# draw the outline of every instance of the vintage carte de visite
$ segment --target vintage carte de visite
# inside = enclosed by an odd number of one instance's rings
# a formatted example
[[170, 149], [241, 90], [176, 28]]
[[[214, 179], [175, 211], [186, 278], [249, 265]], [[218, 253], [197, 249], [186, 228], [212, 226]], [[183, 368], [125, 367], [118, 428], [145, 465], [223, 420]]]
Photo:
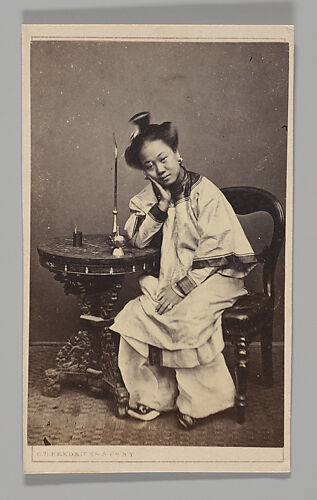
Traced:
[[23, 51], [23, 184], [24, 306], [23, 366], [24, 382], [24, 473], [133, 472], [286, 472], [290, 470], [291, 324], [292, 224], [293, 76], [294, 33], [290, 26], [52, 25], [24, 25], [22, 29]]

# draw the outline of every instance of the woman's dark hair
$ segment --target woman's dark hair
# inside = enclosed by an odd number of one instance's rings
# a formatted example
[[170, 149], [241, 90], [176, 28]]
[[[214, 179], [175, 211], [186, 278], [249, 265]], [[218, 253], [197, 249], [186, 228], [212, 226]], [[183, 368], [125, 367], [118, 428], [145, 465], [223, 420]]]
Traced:
[[178, 134], [176, 129], [171, 122], [166, 122], [159, 124], [150, 124], [150, 112], [142, 112], [133, 116], [129, 121], [138, 126], [139, 132], [133, 137], [130, 145], [125, 152], [125, 159], [128, 165], [142, 170], [142, 166], [140, 162], [140, 152], [145, 142], [161, 140], [166, 144], [174, 151], [176, 151], [178, 146]]

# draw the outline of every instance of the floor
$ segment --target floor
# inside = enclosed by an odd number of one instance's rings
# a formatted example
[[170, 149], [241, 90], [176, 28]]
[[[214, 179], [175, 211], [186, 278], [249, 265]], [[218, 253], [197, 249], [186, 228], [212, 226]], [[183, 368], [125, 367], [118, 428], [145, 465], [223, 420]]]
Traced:
[[[93, 397], [87, 394], [84, 387], [64, 387], [61, 395], [56, 398], [45, 397], [42, 393], [42, 386], [44, 370], [53, 366], [57, 348], [50, 346], [30, 346], [30, 353], [28, 423], [28, 444], [35, 445], [51, 444], [56, 445], [139, 445], [182, 446], [232, 446], [255, 447], [283, 447], [283, 348], [281, 344], [273, 348], [274, 387], [270, 389], [264, 388], [261, 383], [260, 366], [260, 348], [256, 346], [250, 348], [250, 362], [248, 396], [249, 401], [246, 416], [246, 422], [242, 425], [236, 424], [233, 409], [211, 416], [191, 431], [183, 430], [179, 425], [173, 412], [165, 414], [150, 422], [140, 422], [131, 418], [119, 419], [115, 416], [111, 397], [106, 394], [101, 397]], [[230, 371], [233, 363], [232, 348], [226, 347], [225, 355]]]

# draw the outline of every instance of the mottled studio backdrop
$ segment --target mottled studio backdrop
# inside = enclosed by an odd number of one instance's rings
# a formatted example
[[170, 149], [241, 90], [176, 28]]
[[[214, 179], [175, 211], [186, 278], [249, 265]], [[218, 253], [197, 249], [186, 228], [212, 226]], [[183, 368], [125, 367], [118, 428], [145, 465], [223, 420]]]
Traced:
[[[153, 122], [172, 121], [178, 127], [180, 139], [179, 149], [187, 167], [206, 176], [219, 186], [248, 185], [266, 189], [275, 194], [285, 207], [288, 80], [288, 45], [279, 43], [230, 43], [66, 42], [32, 42], [31, 57], [32, 156], [31, 247], [31, 296], [30, 341], [64, 340], [78, 329], [78, 313], [75, 297], [64, 295], [62, 286], [53, 279], [53, 275], [39, 266], [36, 248], [38, 243], [53, 236], [72, 235], [75, 223], [83, 233], [106, 233], [112, 230], [112, 185], [113, 151], [112, 132], [116, 133], [119, 150], [119, 220], [122, 227], [128, 215], [128, 200], [144, 186], [143, 174], [125, 166], [123, 155], [131, 130], [127, 122], [133, 114], [144, 110], [151, 111]], [[248, 235], [256, 250], [264, 244], [271, 229], [271, 222], [262, 214], [242, 218]], [[284, 258], [282, 250], [276, 273], [277, 303], [274, 331], [274, 340], [283, 340], [283, 310]], [[117, 307], [139, 293], [135, 276], [127, 278]], [[248, 287], [258, 288], [259, 271], [254, 271], [248, 280]]]

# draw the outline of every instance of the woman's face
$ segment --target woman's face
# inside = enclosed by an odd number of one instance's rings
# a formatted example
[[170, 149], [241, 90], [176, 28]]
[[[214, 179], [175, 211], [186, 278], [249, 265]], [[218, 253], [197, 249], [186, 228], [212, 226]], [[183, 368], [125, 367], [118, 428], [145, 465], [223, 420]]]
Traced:
[[153, 140], [155, 141], [145, 142], [140, 152], [140, 158], [141, 164], [148, 178], [153, 179], [163, 186], [167, 187], [173, 184], [178, 178], [181, 172], [181, 168], [179, 164], [177, 155], [163, 140]]

